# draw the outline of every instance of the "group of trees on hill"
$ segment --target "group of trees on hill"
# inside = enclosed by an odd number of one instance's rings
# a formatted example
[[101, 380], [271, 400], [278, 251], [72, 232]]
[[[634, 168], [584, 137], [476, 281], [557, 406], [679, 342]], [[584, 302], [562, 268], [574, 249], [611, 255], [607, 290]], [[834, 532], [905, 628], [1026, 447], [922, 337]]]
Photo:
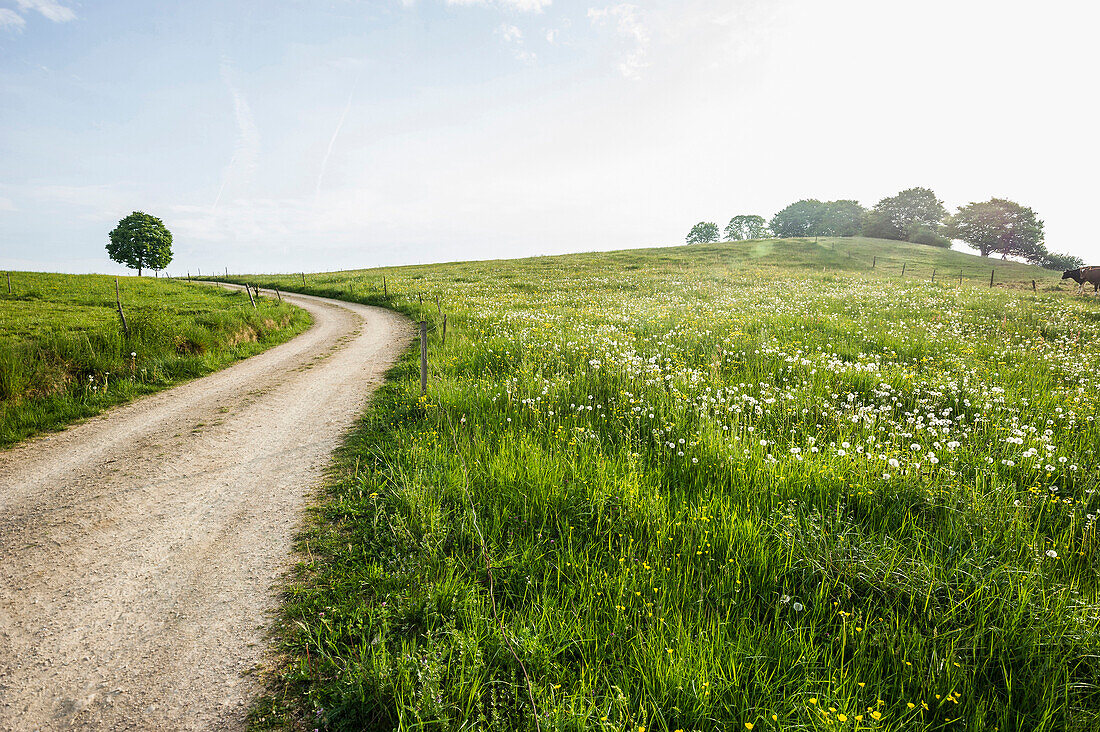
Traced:
[[917, 187], [905, 190], [892, 197], [882, 199], [871, 209], [865, 213], [863, 231], [864, 235], [873, 237], [908, 241], [936, 246], [949, 247], [950, 241], [944, 234], [944, 222], [950, 217], [943, 204], [930, 189]]
[[[828, 236], [835, 237], [863, 236], [896, 240], [946, 248], [956, 239], [979, 251], [983, 257], [999, 252], [1003, 258], [1015, 256], [1051, 269], [1070, 269], [1081, 266], [1082, 260], [1071, 255], [1048, 252], [1044, 242], [1043, 223], [1031, 208], [1006, 199], [992, 198], [986, 202], [968, 203], [951, 216], [933, 190], [916, 186], [883, 199], [867, 210], [856, 200], [821, 201], [814, 199], [804, 199], [788, 205], [765, 223], [763, 217], [752, 215], [736, 215], [725, 229], [725, 238], [732, 241], [765, 238], [771, 236], [783, 238]], [[720, 236], [718, 225], [712, 222], [699, 222], [688, 233], [687, 244], [717, 242]]]
[[815, 199], [806, 199], [791, 204], [777, 213], [769, 223], [770, 230], [778, 237], [832, 236], [843, 237], [860, 235], [865, 211], [856, 200], [843, 200], [823, 202]]

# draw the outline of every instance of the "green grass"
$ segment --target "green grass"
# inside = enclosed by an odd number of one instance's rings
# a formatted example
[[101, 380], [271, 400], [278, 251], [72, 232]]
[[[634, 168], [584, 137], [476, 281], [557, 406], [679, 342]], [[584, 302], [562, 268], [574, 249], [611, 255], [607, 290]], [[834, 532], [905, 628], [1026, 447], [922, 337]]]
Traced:
[[[343, 449], [299, 544], [302, 561], [287, 591], [277, 639], [283, 655], [252, 718], [253, 728], [484, 730], [930, 730], [1100, 730], [1100, 606], [1096, 539], [1100, 301], [1076, 295], [1051, 272], [924, 247], [866, 240], [772, 241], [310, 275], [254, 278], [256, 282], [392, 306], [436, 325], [448, 314], [447, 343], [432, 332], [429, 396], [420, 399], [417, 353], [402, 360]], [[988, 272], [995, 265], [1003, 280], [989, 289]]]
[[160, 278], [119, 278], [123, 301], [131, 332], [126, 338], [116, 311], [114, 277], [12, 272], [12, 293], [8, 295], [6, 280], [0, 280], [0, 447], [8, 446], [38, 432], [57, 429], [139, 395], [162, 389], [179, 381], [203, 375], [286, 340], [309, 325], [307, 312], [263, 298], [253, 310], [246, 294], [230, 292], [204, 284]]

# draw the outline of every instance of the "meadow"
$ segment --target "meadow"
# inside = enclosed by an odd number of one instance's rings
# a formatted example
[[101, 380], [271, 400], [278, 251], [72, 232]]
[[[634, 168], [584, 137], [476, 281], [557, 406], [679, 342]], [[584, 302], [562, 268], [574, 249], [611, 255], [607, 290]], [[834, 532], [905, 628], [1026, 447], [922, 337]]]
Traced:
[[255, 729], [594, 730], [1100, 730], [1100, 599], [1098, 589], [1100, 303], [1037, 268], [913, 245], [858, 239], [768, 241], [295, 276], [256, 276], [249, 281], [393, 307], [432, 324], [428, 394], [420, 397], [417, 352], [401, 361], [342, 450], [298, 543], [301, 562], [288, 586], [276, 640], [282, 656], [250, 721]]
[[116, 309], [115, 279], [107, 276], [11, 272], [12, 292], [7, 293], [7, 279], [0, 281], [0, 447], [8, 446], [38, 432], [56, 429], [130, 399], [205, 374], [284, 341], [309, 326], [308, 313], [263, 297], [254, 310], [246, 294], [186, 281], [147, 277], [119, 278], [124, 311], [131, 331], [126, 336]]

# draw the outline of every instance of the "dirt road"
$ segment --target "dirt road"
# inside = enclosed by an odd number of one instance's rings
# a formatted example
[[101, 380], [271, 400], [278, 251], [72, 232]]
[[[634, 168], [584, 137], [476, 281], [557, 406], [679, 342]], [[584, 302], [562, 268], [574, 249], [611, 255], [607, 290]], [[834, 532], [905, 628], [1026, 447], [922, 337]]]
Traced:
[[317, 482], [340, 438], [361, 412], [366, 399], [413, 335], [409, 323], [390, 311], [292, 294], [286, 298], [313, 313], [314, 327], [291, 341], [217, 373], [137, 401], [58, 434], [33, 440], [0, 455], [0, 730], [97, 729], [240, 729], [256, 687], [246, 672], [260, 664], [265, 651], [264, 627], [276, 600], [272, 582], [289, 566], [291, 542], [309, 487]]

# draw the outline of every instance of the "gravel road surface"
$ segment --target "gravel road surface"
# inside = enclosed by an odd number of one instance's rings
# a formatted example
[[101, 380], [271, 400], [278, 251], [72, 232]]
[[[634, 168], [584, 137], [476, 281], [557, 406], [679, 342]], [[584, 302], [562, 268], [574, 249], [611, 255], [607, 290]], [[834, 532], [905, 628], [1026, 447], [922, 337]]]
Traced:
[[193, 730], [240, 729], [258, 684], [249, 673], [265, 659], [265, 627], [277, 599], [274, 584], [291, 563], [291, 544], [309, 489], [318, 483], [335, 447], [363, 409], [367, 398], [414, 335], [409, 321], [387, 310], [299, 295], [283, 295], [314, 315], [313, 328], [292, 340], [214, 374], [141, 399], [69, 429], [0, 452], [0, 730], [121, 729]]

